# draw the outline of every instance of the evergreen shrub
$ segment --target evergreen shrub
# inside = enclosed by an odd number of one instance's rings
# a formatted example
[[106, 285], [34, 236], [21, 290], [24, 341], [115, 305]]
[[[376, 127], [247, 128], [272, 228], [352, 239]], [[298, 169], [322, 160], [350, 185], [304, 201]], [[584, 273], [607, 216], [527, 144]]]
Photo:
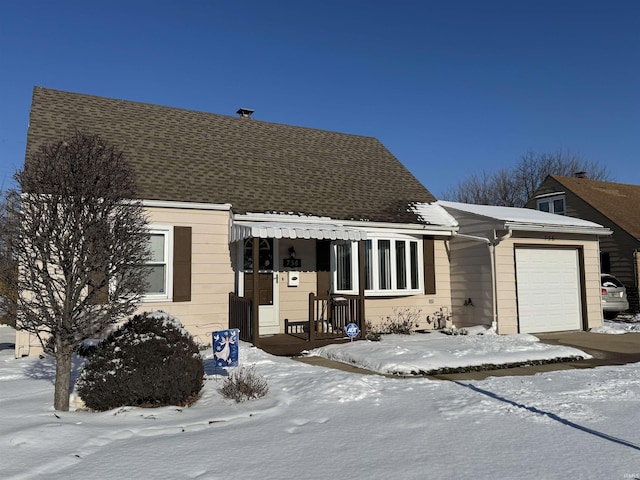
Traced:
[[93, 410], [104, 411], [123, 406], [136, 406], [153, 407], [171, 405], [188, 405], [196, 400], [203, 384], [204, 368], [198, 345], [177, 319], [163, 312], [146, 312], [133, 317], [102, 341], [88, 359], [78, 380], [77, 391], [87, 407]]

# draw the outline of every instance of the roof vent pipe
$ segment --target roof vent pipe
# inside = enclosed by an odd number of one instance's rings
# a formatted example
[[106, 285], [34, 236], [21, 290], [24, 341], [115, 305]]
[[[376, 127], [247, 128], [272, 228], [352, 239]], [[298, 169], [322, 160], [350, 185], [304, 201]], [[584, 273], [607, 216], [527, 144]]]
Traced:
[[241, 117], [239, 118], [251, 118], [251, 116], [254, 112], [254, 110], [250, 109], [243, 108], [239, 108], [236, 113]]
[[585, 171], [578, 171], [574, 173], [574, 177], [577, 178], [587, 178], [587, 175]]

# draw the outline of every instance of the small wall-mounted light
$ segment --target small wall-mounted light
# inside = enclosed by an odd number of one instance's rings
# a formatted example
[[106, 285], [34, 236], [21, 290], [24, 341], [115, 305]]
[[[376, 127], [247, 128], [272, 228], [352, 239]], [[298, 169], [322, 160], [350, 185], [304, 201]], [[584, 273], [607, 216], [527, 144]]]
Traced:
[[296, 252], [294, 247], [292, 246], [288, 248], [289, 257], [292, 259], [296, 258]]
[[464, 306], [473, 306], [473, 303], [471, 298], [469, 298], [464, 301]]

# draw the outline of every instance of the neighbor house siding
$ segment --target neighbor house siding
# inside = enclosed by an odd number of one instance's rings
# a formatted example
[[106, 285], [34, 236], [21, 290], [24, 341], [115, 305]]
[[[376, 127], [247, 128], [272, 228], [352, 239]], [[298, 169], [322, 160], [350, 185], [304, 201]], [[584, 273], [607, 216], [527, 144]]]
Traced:
[[228, 293], [234, 290], [234, 275], [231, 265], [231, 256], [228, 239], [229, 211], [149, 207], [147, 211], [150, 224], [167, 225], [173, 227], [191, 227], [191, 263], [191, 297], [189, 301], [143, 301], [137, 311], [162, 310], [176, 316], [197, 339], [205, 343], [210, 342], [210, 332], [228, 327]]

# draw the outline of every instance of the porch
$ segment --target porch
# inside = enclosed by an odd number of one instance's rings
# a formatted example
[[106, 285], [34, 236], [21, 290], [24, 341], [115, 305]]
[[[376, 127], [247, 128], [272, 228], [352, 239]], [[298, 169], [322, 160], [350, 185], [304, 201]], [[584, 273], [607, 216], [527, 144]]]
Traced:
[[364, 321], [364, 298], [359, 296], [333, 295], [319, 296], [310, 292], [308, 299], [308, 318], [300, 321], [284, 320], [284, 333], [269, 335], [260, 335], [257, 319], [258, 313], [251, 298], [237, 296], [232, 291], [229, 295], [229, 327], [239, 329], [241, 340], [251, 343], [274, 355], [289, 356], [299, 355], [303, 351], [334, 343], [343, 343], [351, 340], [346, 334], [346, 326], [351, 323], [357, 324], [361, 332], [358, 338], [363, 338], [366, 332], [366, 325]]

